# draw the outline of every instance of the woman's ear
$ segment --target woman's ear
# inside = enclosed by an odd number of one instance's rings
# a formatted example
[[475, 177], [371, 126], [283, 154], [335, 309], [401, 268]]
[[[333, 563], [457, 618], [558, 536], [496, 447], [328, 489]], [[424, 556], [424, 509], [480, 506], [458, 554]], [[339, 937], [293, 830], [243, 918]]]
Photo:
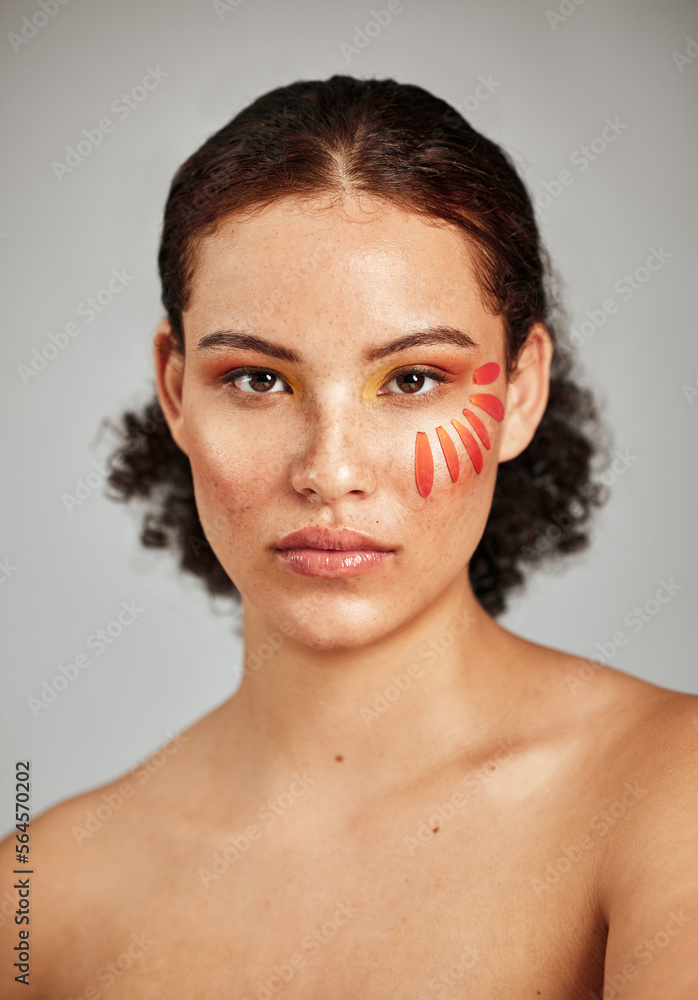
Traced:
[[540, 322], [531, 325], [526, 339], [520, 351], [516, 369], [512, 376], [507, 388], [504, 423], [500, 444], [498, 460], [502, 462], [516, 458], [530, 443], [543, 415], [548, 401], [550, 368], [553, 352], [553, 343], [546, 327]]
[[157, 329], [153, 344], [153, 351], [158, 399], [173, 438], [182, 451], [188, 455], [183, 415], [183, 396], [184, 358], [176, 348], [171, 326], [168, 320], [164, 320]]

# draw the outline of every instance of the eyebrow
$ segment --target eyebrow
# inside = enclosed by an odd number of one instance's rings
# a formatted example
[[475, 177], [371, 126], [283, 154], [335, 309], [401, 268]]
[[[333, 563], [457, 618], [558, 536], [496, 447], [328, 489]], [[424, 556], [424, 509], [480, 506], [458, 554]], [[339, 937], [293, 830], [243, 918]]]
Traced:
[[[478, 344], [468, 333], [449, 326], [433, 326], [407, 334], [384, 344], [368, 348], [363, 355], [365, 362], [373, 362], [414, 347], [440, 345], [456, 346], [469, 351], [477, 350]], [[295, 350], [258, 336], [237, 331], [225, 330], [205, 335], [198, 343], [196, 348], [197, 352], [209, 353], [232, 348], [251, 350], [294, 363], [301, 363], [302, 358]]]
[[364, 354], [364, 359], [369, 362], [379, 360], [393, 354], [413, 347], [439, 345], [457, 346], [469, 351], [477, 349], [478, 345], [474, 339], [467, 333], [449, 326], [434, 326], [407, 334], [385, 344], [370, 348]]

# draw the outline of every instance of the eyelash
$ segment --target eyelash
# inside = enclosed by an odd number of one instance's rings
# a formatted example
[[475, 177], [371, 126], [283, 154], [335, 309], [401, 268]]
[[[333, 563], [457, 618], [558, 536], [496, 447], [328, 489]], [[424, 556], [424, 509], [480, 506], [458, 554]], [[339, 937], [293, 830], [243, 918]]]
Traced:
[[[420, 366], [412, 366], [392, 373], [383, 385], [387, 385], [394, 380], [404, 375], [415, 374], [426, 376], [441, 384], [449, 383], [453, 381], [450, 377], [441, 372], [435, 370], [431, 368]], [[397, 396], [398, 398], [430, 402], [442, 392], [441, 388], [436, 388], [423, 393], [412, 394], [408, 393], [384, 393], [383, 395]]]
[[[392, 373], [381, 388], [390, 383], [401, 376], [412, 374], [423, 375], [439, 383], [451, 383], [453, 380], [442, 372], [437, 371], [431, 368], [419, 366], [412, 366]], [[244, 366], [230, 371], [221, 376], [220, 382], [228, 385], [241, 376], [263, 373], [273, 375], [282, 382], [286, 381], [278, 373], [271, 369], [251, 366]], [[437, 388], [424, 393], [381, 393], [387, 395], [411, 399], [431, 401], [441, 390]], [[268, 395], [268, 393], [245, 393], [233, 386], [231, 387], [242, 395]]]

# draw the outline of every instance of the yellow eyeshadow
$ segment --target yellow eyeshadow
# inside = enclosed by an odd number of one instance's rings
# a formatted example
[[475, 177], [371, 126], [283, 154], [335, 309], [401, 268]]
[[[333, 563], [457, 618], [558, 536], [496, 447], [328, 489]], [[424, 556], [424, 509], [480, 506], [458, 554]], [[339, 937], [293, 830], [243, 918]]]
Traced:
[[282, 379], [287, 382], [293, 391], [294, 395], [300, 400], [303, 395], [303, 391], [301, 383], [294, 377], [284, 372], [280, 369], [277, 370]]
[[391, 369], [389, 368], [381, 372], [376, 374], [371, 377], [366, 384], [362, 392], [362, 399], [367, 401], [375, 398], [377, 391], [380, 387], [389, 373]]

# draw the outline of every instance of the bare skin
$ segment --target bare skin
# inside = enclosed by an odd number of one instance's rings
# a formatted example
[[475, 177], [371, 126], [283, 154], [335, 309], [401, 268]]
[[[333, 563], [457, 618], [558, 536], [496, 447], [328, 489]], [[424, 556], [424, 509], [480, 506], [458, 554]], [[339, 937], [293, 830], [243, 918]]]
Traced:
[[[513, 379], [496, 382], [506, 418], [486, 419], [492, 446], [478, 475], [461, 447], [459, 480], [453, 484], [438, 454], [432, 494], [420, 497], [414, 479], [414, 437], [462, 414], [477, 366], [504, 359], [503, 321], [486, 309], [460, 235], [387, 205], [349, 198], [341, 208], [280, 202], [254, 218], [226, 223], [200, 247], [192, 299], [185, 314], [186, 363], [168, 348], [166, 323], [158, 330], [154, 354], [160, 400], [174, 438], [191, 460], [198, 507], [207, 538], [242, 595], [246, 664], [239, 692], [151, 760], [150, 766], [53, 808], [32, 825], [32, 852], [37, 871], [32, 902], [32, 983], [1, 994], [43, 998], [251, 998], [281, 995], [302, 998], [587, 998], [621, 986], [624, 1000], [689, 999], [698, 990], [698, 892], [693, 835], [698, 819], [695, 789], [698, 700], [514, 636], [485, 613], [472, 594], [466, 568], [486, 523], [499, 462], [515, 458], [529, 443], [546, 407], [551, 345], [543, 327], [532, 327]], [[393, 554], [378, 570], [348, 578], [301, 577], [279, 562], [275, 544], [288, 532], [310, 525], [355, 528], [389, 543]], [[365, 351], [430, 326], [469, 331], [477, 347], [422, 342], [368, 364]], [[248, 346], [196, 354], [197, 342], [212, 331], [244, 330], [297, 352], [298, 360], [280, 359]], [[403, 397], [400, 377], [416, 365], [448, 374], [450, 382], [424, 386], [424, 401]], [[245, 378], [223, 385], [220, 376], [245, 364], [278, 375], [278, 391], [257, 394]], [[14, 941], [6, 934], [1, 955], [4, 990]], [[3, 876], [12, 866], [12, 841], [3, 845]]]

